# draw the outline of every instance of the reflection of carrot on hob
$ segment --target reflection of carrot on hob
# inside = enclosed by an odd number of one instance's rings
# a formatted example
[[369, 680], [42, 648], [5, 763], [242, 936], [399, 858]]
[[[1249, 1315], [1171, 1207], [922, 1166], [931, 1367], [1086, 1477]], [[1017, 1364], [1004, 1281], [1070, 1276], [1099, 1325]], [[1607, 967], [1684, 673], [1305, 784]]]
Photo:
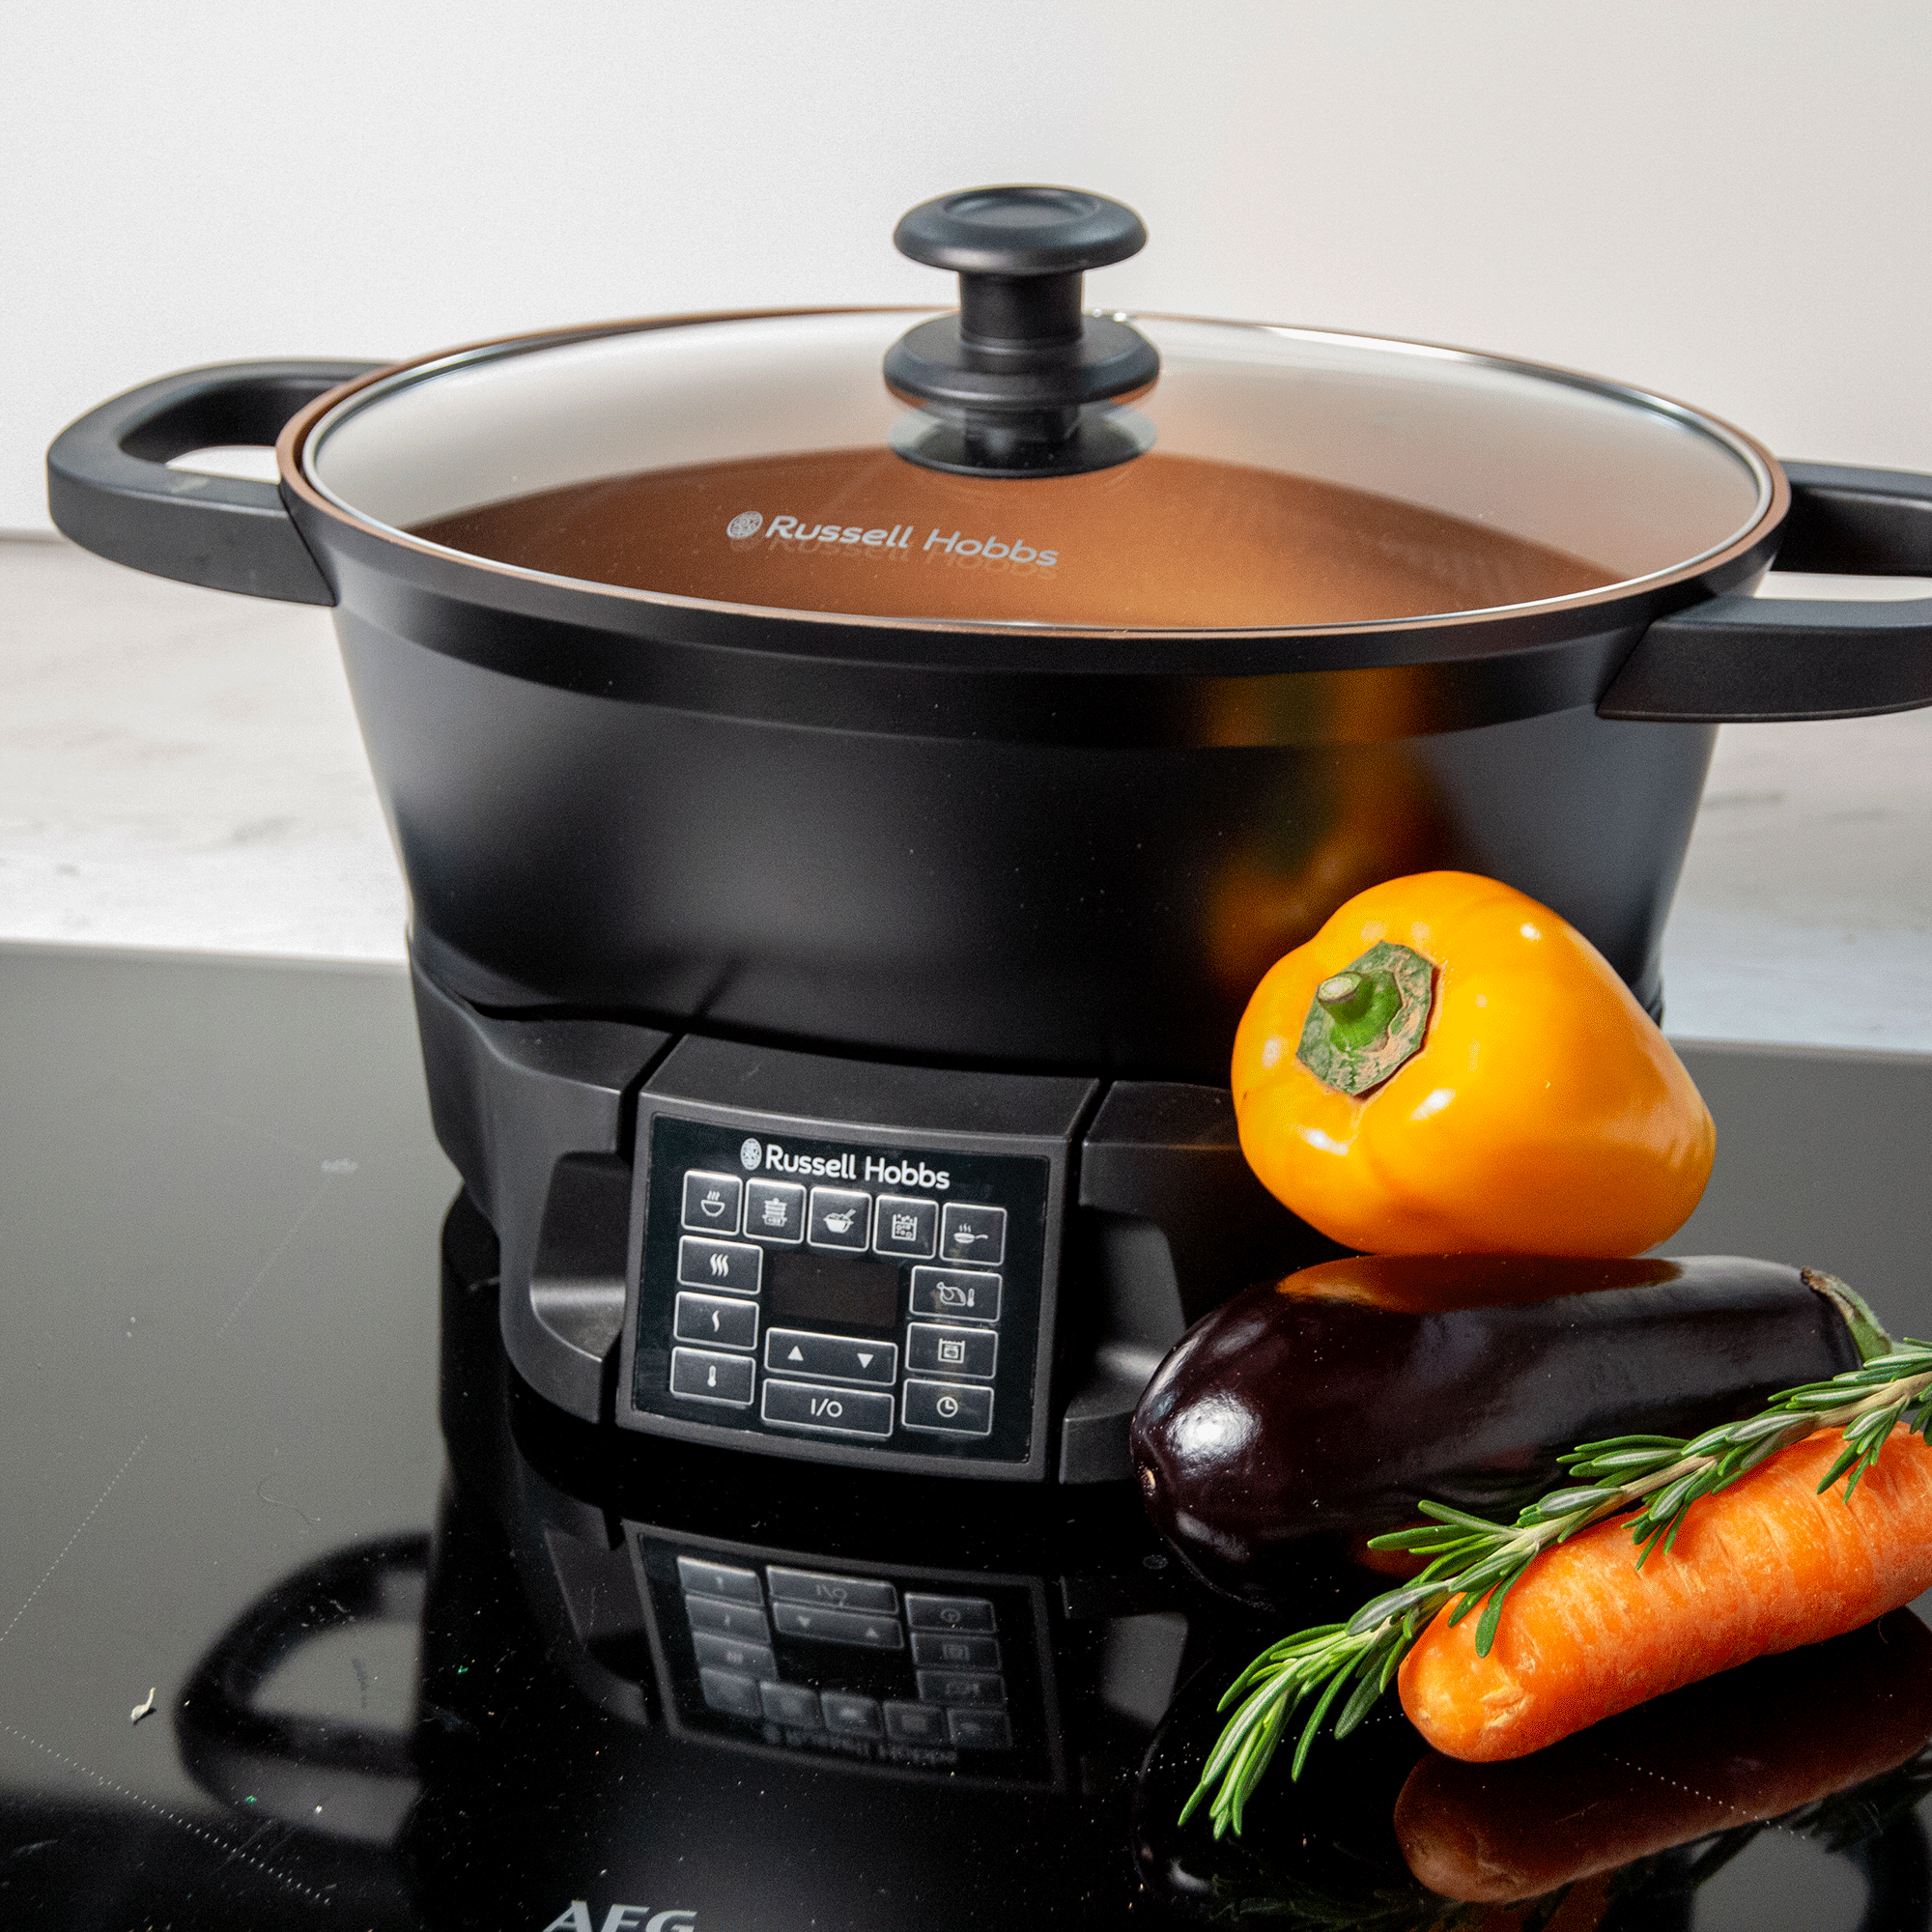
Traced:
[[1776, 1817], [1894, 1769], [1932, 1739], [1932, 1633], [1908, 1610], [1828, 1642], [1757, 1661], [1644, 1705], [1530, 1755], [1501, 1763], [1470, 1764], [1431, 1753], [1414, 1768], [1397, 1800], [1393, 1824], [1413, 1875], [1440, 1895], [1488, 1904], [1527, 1899], [1708, 1834]]

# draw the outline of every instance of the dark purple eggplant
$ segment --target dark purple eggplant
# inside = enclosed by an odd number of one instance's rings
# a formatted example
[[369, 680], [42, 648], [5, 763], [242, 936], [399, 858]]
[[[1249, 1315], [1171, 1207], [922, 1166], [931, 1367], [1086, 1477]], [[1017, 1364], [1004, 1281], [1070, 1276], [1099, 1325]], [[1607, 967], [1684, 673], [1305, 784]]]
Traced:
[[1509, 1516], [1561, 1474], [1555, 1457], [1577, 1442], [1635, 1432], [1687, 1436], [1751, 1411], [1776, 1390], [1836, 1374], [1861, 1359], [1844, 1313], [1806, 1270], [1738, 1257], [1611, 1260], [1465, 1255], [1354, 1257], [1329, 1262], [1242, 1293], [1191, 1327], [1155, 1373], [1133, 1417], [1132, 1457], [1151, 1520], [1184, 1562], [1210, 1586], [1263, 1605], [1287, 1592], [1309, 1535], [1328, 1532], [1355, 1541], [1413, 1520], [1424, 1495], [1489, 1516]]

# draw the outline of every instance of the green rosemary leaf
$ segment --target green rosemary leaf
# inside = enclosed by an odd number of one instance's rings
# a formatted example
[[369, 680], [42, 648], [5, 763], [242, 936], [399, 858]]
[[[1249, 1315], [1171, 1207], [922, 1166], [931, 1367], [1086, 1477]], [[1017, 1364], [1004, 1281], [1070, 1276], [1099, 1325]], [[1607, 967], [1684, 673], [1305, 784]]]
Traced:
[[1360, 1636], [1382, 1623], [1395, 1621], [1410, 1609], [1441, 1594], [1439, 1584], [1419, 1579], [1403, 1589], [1378, 1597], [1360, 1609], [1347, 1626], [1340, 1627], [1343, 1634], [1349, 1637]]
[[1579, 1444], [1557, 1460], [1567, 1463], [1599, 1455], [1640, 1450], [1681, 1450], [1684, 1446], [1684, 1439], [1665, 1435], [1634, 1434]]
[[1486, 1658], [1490, 1653], [1495, 1637], [1503, 1605], [1508, 1594], [1529, 1567], [1527, 1558], [1517, 1572], [1492, 1591], [1476, 1633], [1475, 1645], [1478, 1656]]
[[1349, 1674], [1345, 1669], [1332, 1677], [1314, 1708], [1301, 1734], [1291, 1767], [1291, 1777], [1298, 1779], [1309, 1750], [1330, 1707], [1346, 1683]]
[[1576, 1512], [1587, 1512], [1618, 1497], [1621, 1492], [1619, 1486], [1596, 1487], [1555, 1491], [1528, 1506], [1519, 1519], [1520, 1522], [1545, 1521]]
[[1665, 1467], [1681, 1457], [1683, 1443], [1673, 1439], [1666, 1439], [1661, 1447], [1622, 1450], [1596, 1457], [1575, 1459], [1568, 1463], [1573, 1474], [1597, 1483], [1606, 1476], [1622, 1476], [1627, 1479]]
[[1773, 1411], [1731, 1426], [1731, 1438], [1734, 1444], [1745, 1445], [1776, 1438], [1785, 1432], [1802, 1429], [1803, 1425], [1796, 1419], [1787, 1414]]

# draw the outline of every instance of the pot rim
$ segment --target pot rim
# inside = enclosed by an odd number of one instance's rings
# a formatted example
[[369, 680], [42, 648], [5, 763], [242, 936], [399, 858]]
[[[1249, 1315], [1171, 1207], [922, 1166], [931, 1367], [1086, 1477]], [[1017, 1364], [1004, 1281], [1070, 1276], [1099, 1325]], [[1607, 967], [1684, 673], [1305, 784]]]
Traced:
[[368, 517], [330, 491], [310, 469], [310, 455], [332, 428], [390, 394], [462, 367], [574, 343], [707, 324], [843, 315], [947, 313], [933, 305], [874, 303], [688, 312], [571, 326], [486, 338], [380, 367], [318, 397], [287, 422], [274, 445], [282, 485], [314, 511], [380, 542], [449, 565], [573, 596], [613, 599], [638, 607], [776, 624], [796, 623], [821, 635], [828, 626], [886, 633], [1158, 642], [1366, 637], [1415, 634], [1590, 611], [1688, 584], [1707, 586], [1730, 566], [1746, 567], [1789, 512], [1790, 487], [1781, 464], [1762, 443], [1723, 418], [1652, 389], [1557, 365], [1463, 347], [1356, 331], [1148, 310], [1096, 310], [1128, 323], [1137, 319], [1245, 329], [1312, 342], [1409, 353], [1556, 384], [1662, 415], [1727, 447], [1754, 475], [1758, 494], [1750, 516], [1730, 537], [1666, 568], [1565, 596], [1462, 611], [1311, 625], [1151, 628], [967, 617], [909, 617], [749, 604], [681, 595], [544, 572], [435, 543]]

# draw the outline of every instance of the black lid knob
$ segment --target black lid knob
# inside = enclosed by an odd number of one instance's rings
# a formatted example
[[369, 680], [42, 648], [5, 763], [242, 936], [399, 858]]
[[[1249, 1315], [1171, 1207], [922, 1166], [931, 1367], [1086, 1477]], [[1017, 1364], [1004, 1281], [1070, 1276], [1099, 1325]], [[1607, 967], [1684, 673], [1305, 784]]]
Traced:
[[1117, 320], [1081, 315], [1084, 270], [1124, 259], [1146, 244], [1146, 230], [1135, 212], [1108, 198], [1056, 185], [1006, 185], [961, 191], [923, 203], [904, 215], [895, 231], [895, 245], [914, 260], [959, 273], [960, 311], [912, 328], [888, 351], [883, 371], [892, 388], [956, 416], [961, 437], [895, 444], [915, 460], [988, 473], [1055, 474], [1118, 463], [1146, 445], [1081, 419], [1083, 408], [1147, 387], [1159, 374], [1159, 355], [1139, 331]]
[[970, 189], [926, 201], [906, 213], [895, 227], [894, 242], [899, 251], [917, 262], [960, 273], [1033, 276], [1076, 273], [1131, 257], [1147, 243], [1146, 228], [1131, 208], [1106, 198], [1065, 187], [1019, 185]]

